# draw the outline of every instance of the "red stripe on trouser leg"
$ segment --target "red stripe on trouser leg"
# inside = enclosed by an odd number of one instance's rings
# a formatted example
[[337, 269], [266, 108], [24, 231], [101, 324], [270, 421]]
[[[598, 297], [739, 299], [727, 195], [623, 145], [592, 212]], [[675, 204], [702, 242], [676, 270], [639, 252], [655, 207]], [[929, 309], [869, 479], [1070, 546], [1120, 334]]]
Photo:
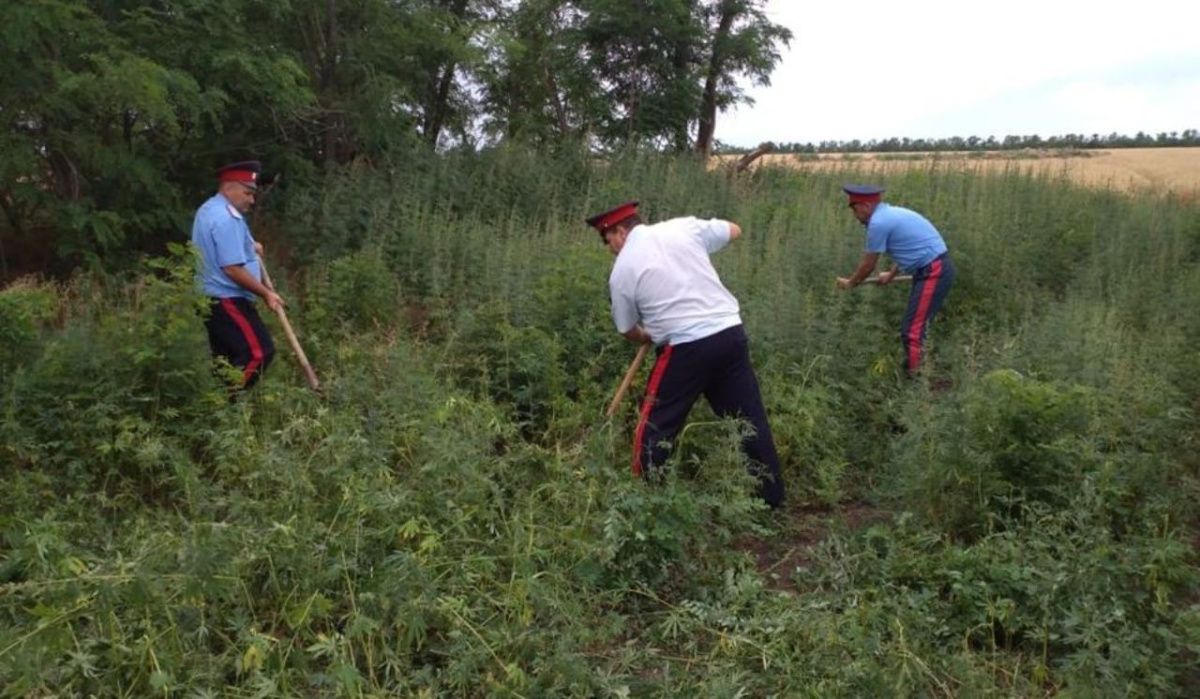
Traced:
[[222, 307], [242, 332], [250, 349], [251, 358], [244, 370], [242, 382], [243, 386], [247, 383], [264, 359], [264, 353], [258, 338], [247, 318], [237, 308], [236, 304], [229, 298], [223, 298], [221, 302]]
[[642, 472], [642, 441], [651, 411], [657, 397], [658, 391], [672, 353], [673, 347], [668, 345], [657, 360], [648, 383], [635, 432], [633, 450], [632, 473], [636, 476], [640, 476]]
[[926, 285], [922, 288], [916, 312], [907, 334], [908, 372], [912, 373], [917, 371], [921, 360], [923, 330], [928, 317], [928, 313], [937, 285], [942, 273], [942, 260], [937, 260], [932, 263], [930, 275], [921, 281]]

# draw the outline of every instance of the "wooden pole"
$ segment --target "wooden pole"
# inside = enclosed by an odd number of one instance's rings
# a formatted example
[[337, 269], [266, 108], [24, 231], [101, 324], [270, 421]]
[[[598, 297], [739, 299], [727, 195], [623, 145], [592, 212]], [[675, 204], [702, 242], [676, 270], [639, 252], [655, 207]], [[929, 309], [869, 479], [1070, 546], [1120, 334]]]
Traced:
[[[898, 275], [892, 278], [892, 283], [896, 282], [911, 281], [913, 277], [910, 275]], [[862, 284], [879, 284], [879, 276], [873, 276], [863, 279]]]
[[621, 382], [605, 413], [606, 417], [612, 417], [615, 413], [631, 384], [635, 376], [650, 348], [652, 343], [647, 342], [641, 345], [635, 357], [632, 361]]
[[[283, 328], [290, 346], [297, 357], [301, 365], [310, 388], [315, 392], [320, 392], [320, 383], [303, 350], [283, 308], [279, 307], [275, 312]], [[258, 257], [264, 285], [271, 291], [275, 290], [266, 267], [260, 254]]]

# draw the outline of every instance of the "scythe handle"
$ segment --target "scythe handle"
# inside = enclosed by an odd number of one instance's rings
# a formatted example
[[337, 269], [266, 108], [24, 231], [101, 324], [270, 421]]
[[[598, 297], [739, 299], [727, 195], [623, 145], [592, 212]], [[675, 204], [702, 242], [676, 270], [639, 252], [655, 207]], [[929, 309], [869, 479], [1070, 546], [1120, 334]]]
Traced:
[[[912, 275], [898, 275], [892, 278], [892, 283], [912, 280]], [[862, 284], [879, 284], [879, 276], [873, 276], [863, 279]]]
[[632, 361], [605, 412], [606, 417], [612, 417], [615, 413], [621, 402], [628, 390], [635, 376], [652, 344], [648, 342], [641, 345], [636, 355]]
[[[275, 311], [289, 343], [301, 366], [309, 386], [315, 392], [320, 392], [320, 383], [303, 350], [283, 308], [281, 307]], [[264, 286], [274, 291], [274, 287], [264, 262], [260, 254], [258, 258], [263, 277]]]

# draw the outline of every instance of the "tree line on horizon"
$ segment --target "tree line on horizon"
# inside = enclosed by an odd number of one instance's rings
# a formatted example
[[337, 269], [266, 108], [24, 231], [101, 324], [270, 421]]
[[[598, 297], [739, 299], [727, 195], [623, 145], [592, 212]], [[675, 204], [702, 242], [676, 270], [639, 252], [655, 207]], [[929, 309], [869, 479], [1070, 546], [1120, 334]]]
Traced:
[[70, 264], [153, 249], [181, 235], [199, 198], [211, 189], [214, 169], [227, 161], [255, 158], [298, 181], [349, 163], [385, 164], [455, 150], [469, 153], [492, 147], [574, 148], [603, 153], [629, 148], [710, 154], [718, 114], [749, 99], [743, 86], [768, 83], [792, 34], [764, 14], [765, 0], [443, 0], [296, 0], [282, 4], [246, 0], [30, 0], [0, 4], [0, 121], [0, 268], [24, 253]]
[[[771, 152], [803, 154], [832, 153], [965, 151], [996, 151], [1030, 149], [1106, 149], [1129, 148], [1182, 147], [1200, 146], [1200, 129], [1188, 129], [1181, 131], [1161, 132], [1155, 135], [1140, 131], [1131, 137], [1114, 132], [1109, 134], [1067, 134], [1044, 137], [1037, 135], [1008, 135], [998, 139], [994, 136], [980, 137], [917, 138], [895, 137], [883, 139], [807, 142], [765, 142], [758, 148], [768, 148]], [[725, 154], [742, 154], [750, 152], [753, 148], [718, 144], [718, 152]]]

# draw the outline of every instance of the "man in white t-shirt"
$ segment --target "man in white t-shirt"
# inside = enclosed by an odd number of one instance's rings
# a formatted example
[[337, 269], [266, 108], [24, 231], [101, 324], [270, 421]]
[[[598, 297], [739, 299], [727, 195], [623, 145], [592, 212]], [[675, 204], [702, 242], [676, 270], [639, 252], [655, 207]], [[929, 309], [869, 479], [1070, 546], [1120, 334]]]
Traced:
[[738, 224], [718, 219], [677, 218], [651, 225], [643, 224], [637, 212], [638, 202], [630, 202], [587, 219], [616, 257], [609, 281], [613, 318], [618, 332], [634, 343], [652, 342], [657, 347], [657, 358], [646, 390], [635, 433], [632, 473], [638, 475], [663, 466], [693, 404], [702, 393], [718, 416], [735, 416], [750, 421], [755, 433], [744, 438], [742, 446], [760, 483], [759, 494], [771, 507], [779, 507], [784, 499], [784, 487], [780, 474], [778, 458], [752, 364], [736, 298], [722, 284], [708, 256], [742, 235]]

